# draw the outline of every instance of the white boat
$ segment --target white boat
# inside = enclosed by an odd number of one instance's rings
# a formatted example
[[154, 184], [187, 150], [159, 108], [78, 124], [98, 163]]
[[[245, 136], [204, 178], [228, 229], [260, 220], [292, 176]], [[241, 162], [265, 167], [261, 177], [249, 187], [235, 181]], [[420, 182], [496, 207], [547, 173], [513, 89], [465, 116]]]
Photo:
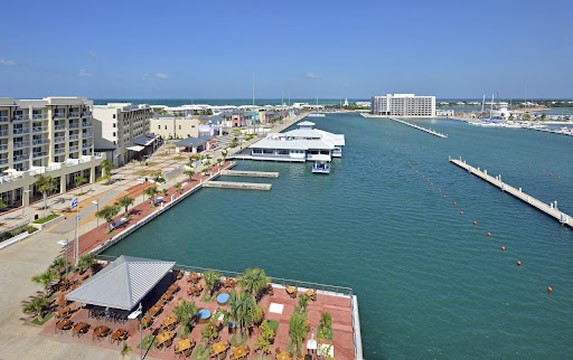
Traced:
[[312, 169], [312, 173], [315, 174], [329, 174], [331, 169], [330, 162], [326, 161], [315, 161], [313, 164]]

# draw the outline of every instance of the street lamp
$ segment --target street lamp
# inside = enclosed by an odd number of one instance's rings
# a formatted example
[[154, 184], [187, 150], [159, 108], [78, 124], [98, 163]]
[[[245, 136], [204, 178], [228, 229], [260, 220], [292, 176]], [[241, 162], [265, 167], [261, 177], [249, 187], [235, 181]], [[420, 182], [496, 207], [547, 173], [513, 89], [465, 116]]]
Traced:
[[[99, 204], [98, 200], [94, 200], [96, 201], [92, 201], [92, 205], [93, 203], [96, 207], [96, 214], [99, 210]], [[99, 217], [96, 216], [96, 229], [99, 225]]]
[[25, 198], [26, 200], [26, 194], [30, 193], [31, 191], [32, 190], [28, 190], [24, 189], [23, 191], [22, 198], [22, 218], [24, 218], [25, 214], [26, 207], [26, 203]]
[[128, 315], [128, 319], [132, 320], [135, 319], [139, 319], [139, 323], [140, 341], [140, 346], [139, 344], [140, 350], [140, 359], [143, 359], [143, 355], [142, 336], [142, 318], [141, 320], [142, 312], [142, 306], [140, 302], [138, 309]]

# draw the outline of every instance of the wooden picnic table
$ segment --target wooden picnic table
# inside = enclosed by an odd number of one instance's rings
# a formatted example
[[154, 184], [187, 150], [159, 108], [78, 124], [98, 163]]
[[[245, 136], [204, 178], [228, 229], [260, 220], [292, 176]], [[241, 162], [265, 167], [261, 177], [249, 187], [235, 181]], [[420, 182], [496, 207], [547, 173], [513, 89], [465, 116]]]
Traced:
[[276, 355], [276, 360], [293, 360], [293, 358], [285, 351], [286, 352], [282, 352]]
[[309, 289], [305, 291], [305, 295], [309, 297], [312, 301], [316, 301], [316, 290], [314, 289]]
[[169, 292], [173, 294], [177, 292], [180, 288], [178, 284], [179, 283], [173, 283], [170, 287], [169, 285], [168, 292]]
[[297, 291], [297, 287], [293, 286], [287, 286], [285, 289], [287, 293], [290, 297], [295, 298], [296, 296]]
[[90, 325], [85, 322], [78, 322], [73, 328], [73, 333], [79, 336], [88, 332], [89, 330]]
[[164, 303], [166, 303], [172, 300], [173, 298], [173, 294], [168, 292], [165, 292], [161, 297], [161, 301]]
[[113, 342], [117, 341], [118, 342], [126, 340], [128, 336], [128, 332], [126, 329], [120, 328], [118, 329], [112, 333], [111, 337], [111, 341]]
[[172, 338], [172, 335], [168, 332], [164, 332], [161, 332], [157, 337], [155, 341], [155, 345], [159, 348], [163, 346], [164, 345], [169, 346], [168, 343]]
[[158, 303], [156, 304], [150, 308], [149, 313], [152, 315], [150, 316], [155, 316], [159, 314], [160, 313], [162, 309], [162, 305]]
[[247, 356], [249, 352], [249, 351], [248, 347], [242, 346], [236, 346], [238, 347], [233, 347], [231, 350], [231, 355], [230, 360], [238, 360], [243, 358]]
[[153, 320], [152, 316], [149, 314], [147, 314], [142, 318], [141, 323], [142, 327], [145, 328], [149, 327], [152, 324]]
[[201, 279], [201, 275], [199, 273], [193, 272], [188, 275], [188, 281], [196, 284]]
[[173, 325], [177, 323], [177, 317], [173, 314], [169, 315], [163, 320], [163, 327], [167, 329], [171, 328]]
[[100, 339], [105, 337], [108, 335], [111, 330], [108, 326], [104, 325], [97, 326], [99, 327], [94, 328], [94, 337], [100, 338]]
[[63, 307], [59, 307], [56, 312], [56, 316], [59, 318], [68, 316], [72, 311], [71, 307], [69, 306], [65, 306]]
[[195, 345], [195, 341], [191, 341], [190, 339], [181, 339], [177, 344], [175, 352], [178, 353], [184, 352], [194, 347]]
[[56, 328], [57, 330], [66, 331], [71, 329], [74, 323], [69, 319], [64, 319], [57, 322], [56, 323]]
[[225, 288], [231, 288], [235, 286], [236, 284], [236, 280], [233, 278], [228, 278], [224, 280], [223, 284]]
[[220, 341], [212, 345], [212, 356], [216, 356], [226, 351], [229, 347], [229, 346], [227, 343]]

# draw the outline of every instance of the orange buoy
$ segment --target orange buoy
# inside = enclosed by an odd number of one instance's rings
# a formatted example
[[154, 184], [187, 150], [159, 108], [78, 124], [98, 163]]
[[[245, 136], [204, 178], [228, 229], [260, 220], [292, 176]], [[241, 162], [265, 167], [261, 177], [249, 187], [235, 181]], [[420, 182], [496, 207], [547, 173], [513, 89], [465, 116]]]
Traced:
[[488, 232], [487, 235], [489, 237], [493, 236], [492, 235], [491, 232]]
[[477, 220], [473, 220], [473, 225], [477, 225]]
[[519, 260], [516, 262], [517, 266], [521, 266], [522, 264], [523, 263]]
[[548, 293], [551, 293], [553, 290], [551, 286], [548, 286], [547, 289]]
[[464, 211], [460, 211], [460, 215], [464, 215]]
[[505, 251], [506, 249], [506, 248], [503, 244], [501, 247], [501, 251]]
[[455, 200], [453, 203], [453, 206], [457, 206], [455, 205], [457, 204]]

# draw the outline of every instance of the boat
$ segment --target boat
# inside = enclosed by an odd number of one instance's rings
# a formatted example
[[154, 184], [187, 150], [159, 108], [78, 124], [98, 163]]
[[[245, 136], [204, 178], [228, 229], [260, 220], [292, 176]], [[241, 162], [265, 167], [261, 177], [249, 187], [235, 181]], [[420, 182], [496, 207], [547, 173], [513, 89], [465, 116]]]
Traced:
[[329, 174], [331, 169], [330, 162], [324, 161], [315, 161], [313, 164], [312, 169], [312, 173], [315, 174]]

